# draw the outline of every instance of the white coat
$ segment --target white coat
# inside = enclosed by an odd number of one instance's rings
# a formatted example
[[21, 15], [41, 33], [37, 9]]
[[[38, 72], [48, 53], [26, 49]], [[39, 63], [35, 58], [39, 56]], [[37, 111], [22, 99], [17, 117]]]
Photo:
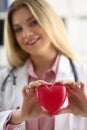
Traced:
[[[21, 105], [22, 99], [21, 88], [28, 83], [28, 76], [27, 72], [28, 64], [27, 61], [25, 65], [14, 70], [14, 72], [13, 72], [16, 77], [16, 86], [13, 86], [13, 82], [12, 77], [8, 78], [5, 85], [5, 90], [2, 92], [1, 93], [2, 83], [3, 81], [8, 74], [8, 70], [6, 68], [4, 71], [0, 72], [0, 112], [0, 130], [3, 130], [3, 125], [9, 114], [12, 110], [10, 109], [16, 108]], [[55, 123], [54, 130], [87, 130], [87, 118], [78, 116], [71, 114], [63, 114], [55, 117]], [[63, 80], [74, 80], [74, 76], [69, 61], [66, 57], [62, 56], [61, 55], [59, 66], [58, 73], [56, 77], [56, 81]], [[78, 63], [74, 63], [78, 74], [78, 79], [81, 80], [85, 81], [87, 84], [87, 69], [86, 65], [83, 65]], [[25, 128], [25, 124], [24, 122], [17, 128], [13, 130], [26, 130]], [[66, 102], [65, 103], [66, 105]]]

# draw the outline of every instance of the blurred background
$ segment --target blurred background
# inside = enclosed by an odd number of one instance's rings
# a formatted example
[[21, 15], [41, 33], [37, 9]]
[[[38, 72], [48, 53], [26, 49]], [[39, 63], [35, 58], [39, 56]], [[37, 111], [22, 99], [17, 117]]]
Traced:
[[[76, 53], [80, 58], [82, 60], [87, 62], [87, 0], [47, 0], [53, 7], [55, 10], [61, 17], [62, 18], [68, 33], [70, 41], [71, 41], [72, 48], [74, 49]], [[0, 68], [4, 67], [5, 65], [6, 67], [7, 61], [7, 60], [4, 47], [3, 38], [4, 21], [6, 14], [7, 9], [9, 6], [13, 1], [14, 0], [0, 0]]]

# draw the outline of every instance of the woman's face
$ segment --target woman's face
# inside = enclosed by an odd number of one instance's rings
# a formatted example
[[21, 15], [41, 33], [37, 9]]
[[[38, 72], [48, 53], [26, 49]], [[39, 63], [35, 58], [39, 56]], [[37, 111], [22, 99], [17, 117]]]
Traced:
[[12, 17], [12, 23], [15, 36], [18, 43], [21, 48], [25, 51], [31, 55], [44, 55], [48, 53], [49, 54], [51, 50], [51, 53], [55, 50], [52, 44], [51, 43], [50, 39], [49, 39], [44, 31], [38, 23], [36, 19], [34, 18], [32, 14], [26, 6], [24, 7], [23, 7], [14, 12], [13, 16]]

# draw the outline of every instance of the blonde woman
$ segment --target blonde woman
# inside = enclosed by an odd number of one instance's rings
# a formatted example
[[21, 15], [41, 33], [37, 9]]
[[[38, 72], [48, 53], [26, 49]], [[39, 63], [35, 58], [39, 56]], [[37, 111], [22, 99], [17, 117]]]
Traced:
[[86, 130], [87, 126], [87, 119], [70, 114], [66, 114], [58, 115], [53, 116], [43, 110], [37, 100], [35, 89], [39, 84], [48, 82], [51, 83], [62, 80], [73, 80], [71, 81], [83, 80], [87, 82], [87, 67], [81, 64], [76, 61], [77, 58], [73, 52], [68, 39], [67, 34], [62, 21], [60, 17], [55, 13], [50, 5], [44, 0], [15, 0], [11, 5], [8, 10], [5, 22], [4, 39], [7, 56], [9, 65], [7, 69], [3, 70], [0, 74], [0, 126], [0, 130], [28, 130], [67, 130]]

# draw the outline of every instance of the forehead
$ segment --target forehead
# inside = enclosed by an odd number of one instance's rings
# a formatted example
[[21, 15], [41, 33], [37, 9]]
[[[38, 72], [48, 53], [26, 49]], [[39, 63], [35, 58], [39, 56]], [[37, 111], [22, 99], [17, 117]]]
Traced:
[[18, 9], [13, 13], [12, 18], [12, 23], [18, 23], [19, 21], [22, 22], [20, 21], [26, 20], [32, 17], [33, 19], [33, 16], [31, 12], [27, 6], [23, 6], [25, 7], [22, 7]]

